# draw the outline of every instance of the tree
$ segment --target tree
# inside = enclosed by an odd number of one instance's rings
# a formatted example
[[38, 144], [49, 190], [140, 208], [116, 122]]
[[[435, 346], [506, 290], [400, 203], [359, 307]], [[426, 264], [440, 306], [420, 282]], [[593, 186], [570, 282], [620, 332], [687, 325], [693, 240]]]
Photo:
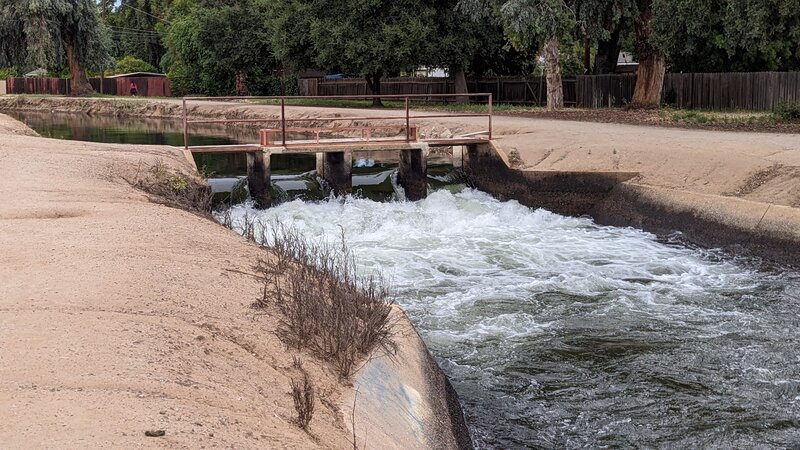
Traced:
[[[276, 0], [271, 17], [274, 49], [286, 65], [295, 66], [309, 64], [328, 71], [354, 74], [364, 77], [372, 94], [381, 95], [381, 78], [390, 75], [395, 75], [431, 60], [428, 42], [435, 31], [434, 19], [435, 9], [432, 2], [427, 0]], [[372, 105], [381, 106], [380, 98], [374, 97]]]
[[119, 74], [139, 72], [155, 72], [157, 69], [147, 62], [134, 56], [128, 56], [118, 59], [114, 68], [114, 73]]
[[73, 95], [82, 95], [92, 92], [85, 70], [104, 70], [114, 64], [108, 53], [109, 42], [107, 31], [99, 21], [97, 6], [93, 0], [0, 0], [0, 65], [15, 65], [24, 69], [43, 67], [51, 68], [67, 63], [71, 76], [71, 91]]
[[[458, 0], [435, 1], [436, 12], [435, 31], [430, 42], [431, 48], [427, 53], [432, 56], [433, 61], [432, 65], [446, 67], [454, 80], [454, 92], [458, 94], [464, 94], [468, 92], [466, 78], [466, 72], [469, 68], [473, 56], [478, 50], [486, 45], [496, 44], [496, 42], [490, 42], [491, 36], [486, 30], [487, 26], [470, 20], [462, 11], [456, 9]], [[457, 97], [456, 101], [460, 103], [469, 103], [469, 97]]]
[[[615, 73], [622, 35], [627, 29], [631, 19], [637, 12], [636, 0], [576, 0], [575, 5], [579, 33], [584, 37], [589, 47], [596, 42], [597, 49], [593, 67], [591, 71], [596, 74]], [[592, 65], [587, 64], [587, 69]]]
[[575, 25], [575, 17], [573, 8], [563, 0], [460, 0], [459, 8], [477, 18], [493, 18], [501, 23], [512, 41], [519, 48], [542, 47], [547, 85], [547, 107], [551, 110], [562, 108], [564, 104], [559, 45], [561, 38], [573, 32]]
[[178, 92], [203, 92], [210, 95], [234, 93], [238, 95], [248, 95], [250, 91], [249, 77], [256, 71], [260, 72], [275, 65], [271, 53], [269, 32], [264, 19], [267, 15], [267, 0], [179, 0], [174, 3], [170, 13], [166, 34], [167, 52], [164, 62], [169, 68], [170, 79], [177, 81]]
[[139, 58], [154, 66], [159, 66], [166, 50], [163, 43], [162, 37], [159, 32], [159, 25], [164, 23], [164, 17], [168, 14], [169, 0], [121, 0], [116, 9], [111, 13], [105, 12], [106, 20], [113, 36], [117, 52], [116, 56], [131, 55]]
[[666, 60], [665, 55], [661, 48], [652, 42], [653, 0], [637, 0], [638, 12], [634, 24], [635, 50], [639, 63], [636, 84], [632, 101], [633, 107], [657, 107], [660, 103], [666, 69]]
[[757, 1], [735, 0], [660, 0], [653, 3], [653, 41], [667, 52], [671, 70], [691, 72], [700, 71], [757, 71], [764, 70], [785, 71], [800, 70], [800, 0], [777, 0]]

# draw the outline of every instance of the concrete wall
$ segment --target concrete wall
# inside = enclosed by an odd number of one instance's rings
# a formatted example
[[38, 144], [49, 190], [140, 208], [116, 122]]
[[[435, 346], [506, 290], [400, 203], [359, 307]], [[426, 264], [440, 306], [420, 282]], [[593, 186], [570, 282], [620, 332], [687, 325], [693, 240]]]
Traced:
[[800, 258], [800, 209], [715, 195], [707, 195], [637, 184], [634, 173], [608, 172], [527, 171], [511, 169], [507, 155], [494, 143], [469, 148], [466, 155], [464, 168], [477, 187], [503, 200], [514, 199], [529, 207], [540, 207], [564, 215], [590, 215], [601, 225], [630, 226], [656, 233], [680, 231], [687, 240], [707, 248], [723, 248], [739, 253], [751, 253], [772, 261], [796, 265]]
[[[355, 389], [343, 403], [352, 406], [355, 399], [355, 432], [359, 448], [402, 449], [472, 449], [472, 444], [456, 393], [405, 314], [399, 307], [395, 307], [393, 313], [398, 350], [396, 355], [374, 355], [357, 374], [354, 380]], [[353, 414], [353, 409], [342, 411], [349, 430], [353, 430]]]
[[470, 145], [464, 157], [464, 169], [478, 188], [492, 194], [502, 200], [514, 199], [529, 207], [539, 207], [565, 215], [578, 215], [589, 214], [608, 197], [613, 188], [620, 183], [635, 177], [637, 173], [625, 172], [577, 172], [555, 171], [526, 171], [511, 169], [505, 153], [493, 144]]
[[755, 254], [772, 261], [796, 265], [800, 260], [800, 210], [786, 206], [774, 205], [731, 197], [707, 195], [641, 185], [622, 183], [613, 190], [607, 198], [592, 214], [599, 223], [621, 226], [631, 226], [653, 232], [663, 232], [680, 231], [691, 242], [706, 247], [722, 247], [739, 253], [743, 251]]

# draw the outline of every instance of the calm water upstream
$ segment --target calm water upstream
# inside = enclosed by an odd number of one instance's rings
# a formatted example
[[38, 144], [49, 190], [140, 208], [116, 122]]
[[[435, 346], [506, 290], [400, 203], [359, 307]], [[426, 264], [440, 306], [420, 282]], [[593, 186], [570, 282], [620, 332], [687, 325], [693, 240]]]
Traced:
[[[378, 202], [355, 198], [313, 202], [292, 201], [256, 214], [295, 226], [311, 239], [337, 240], [343, 228], [363, 270], [382, 269], [390, 280], [394, 297], [406, 310], [459, 393], [476, 444], [483, 448], [672, 447], [679, 448], [716, 447], [720, 448], [793, 447], [800, 444], [800, 274], [778, 269], [759, 269], [747, 261], [733, 262], [713, 253], [669, 244], [644, 231], [598, 226], [588, 219], [569, 218], [494, 199], [483, 192], [467, 189], [457, 193], [440, 189], [421, 202]], [[234, 217], [257, 213], [244, 205], [233, 208]]]
[[[405, 308], [460, 395], [473, 436], [479, 448], [669, 447], [674, 448], [798, 448], [800, 437], [800, 274], [672, 243], [638, 230], [598, 226], [588, 219], [569, 218], [497, 200], [477, 190], [439, 189], [421, 202], [377, 202], [362, 198], [292, 201], [258, 213], [243, 205], [233, 207], [234, 218], [253, 213], [295, 226], [310, 239], [338, 240], [342, 228], [363, 270], [381, 269], [390, 280], [395, 300]], [[91, 141], [181, 145], [180, 123], [28, 113], [13, 114], [46, 136]], [[391, 167], [359, 160], [354, 181], [364, 196], [381, 200], [392, 194]], [[313, 176], [276, 176], [276, 184], [292, 198], [320, 199], [325, 193], [314, 189]], [[201, 129], [192, 144], [246, 142], [254, 137], [247, 132], [230, 140], [231, 129]], [[215, 165], [216, 171], [237, 174], [243, 161], [200, 159], [197, 163]], [[281, 161], [288, 174], [313, 169], [313, 161]], [[447, 184], [447, 170], [431, 168], [431, 184]]]

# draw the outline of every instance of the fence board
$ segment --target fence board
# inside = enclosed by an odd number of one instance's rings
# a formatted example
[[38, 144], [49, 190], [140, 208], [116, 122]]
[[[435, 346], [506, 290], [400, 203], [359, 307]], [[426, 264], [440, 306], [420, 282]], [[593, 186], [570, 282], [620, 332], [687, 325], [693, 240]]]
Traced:
[[[136, 82], [139, 96], [156, 96], [167, 97], [171, 96], [169, 79], [161, 77], [134, 77], [132, 78], [123, 78], [109, 79], [91, 78], [89, 81], [95, 91], [110, 95], [117, 95], [130, 96], [129, 86], [131, 81]], [[7, 81], [7, 89], [9, 94], [33, 94], [70, 95], [70, 80], [57, 78], [41, 77], [9, 77]]]
[[[700, 109], [713, 109], [770, 110], [782, 102], [800, 102], [800, 72], [761, 72], [757, 73], [710, 73], [666, 74], [662, 100], [679, 108]], [[635, 85], [635, 75], [596, 75], [577, 77], [577, 103], [579, 107], [594, 108], [622, 105], [631, 102]]]
[[[468, 92], [481, 93], [492, 93], [495, 103], [507, 103], [541, 105], [546, 105], [546, 81], [541, 77], [504, 77], [467, 80]], [[441, 94], [449, 94], [455, 91], [454, 81], [449, 78], [429, 77], [431, 78], [392, 78], [381, 80], [381, 94], [394, 95], [416, 94], [420, 95]], [[370, 92], [365, 81], [361, 79], [333, 80], [312, 79], [299, 80], [300, 95], [306, 96], [353, 95], [369, 95]], [[566, 77], [563, 81], [565, 104], [573, 106], [576, 102], [576, 86], [575, 79]], [[432, 98], [426, 100], [452, 102], [455, 98]]]

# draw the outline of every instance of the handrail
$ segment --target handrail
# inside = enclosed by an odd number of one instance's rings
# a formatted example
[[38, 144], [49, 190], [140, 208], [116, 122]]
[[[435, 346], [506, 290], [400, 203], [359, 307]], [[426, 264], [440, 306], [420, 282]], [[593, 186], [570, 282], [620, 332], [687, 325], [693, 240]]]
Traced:
[[[406, 142], [411, 142], [411, 119], [450, 118], [477, 117], [488, 117], [488, 137], [492, 137], [493, 93], [471, 93], [457, 94], [397, 94], [375, 95], [311, 96], [237, 96], [215, 97], [187, 96], [182, 98], [184, 135], [184, 149], [188, 150], [189, 126], [193, 124], [232, 123], [257, 123], [280, 122], [282, 138], [282, 145], [286, 146], [287, 123], [314, 121], [329, 121], [327, 122], [362, 120], [401, 120], [405, 118]], [[366, 100], [377, 99], [392, 99], [403, 100], [405, 112], [404, 116], [371, 116], [299, 118], [286, 118], [286, 100], [300, 99], [327, 100]], [[224, 119], [188, 120], [187, 101], [207, 101], [210, 100], [224, 101], [237, 100], [275, 100], [280, 102], [280, 118], [248, 119]], [[411, 115], [410, 110], [410, 101], [419, 99], [448, 98], [487, 98], [488, 113], [457, 113], [423, 114]]]

